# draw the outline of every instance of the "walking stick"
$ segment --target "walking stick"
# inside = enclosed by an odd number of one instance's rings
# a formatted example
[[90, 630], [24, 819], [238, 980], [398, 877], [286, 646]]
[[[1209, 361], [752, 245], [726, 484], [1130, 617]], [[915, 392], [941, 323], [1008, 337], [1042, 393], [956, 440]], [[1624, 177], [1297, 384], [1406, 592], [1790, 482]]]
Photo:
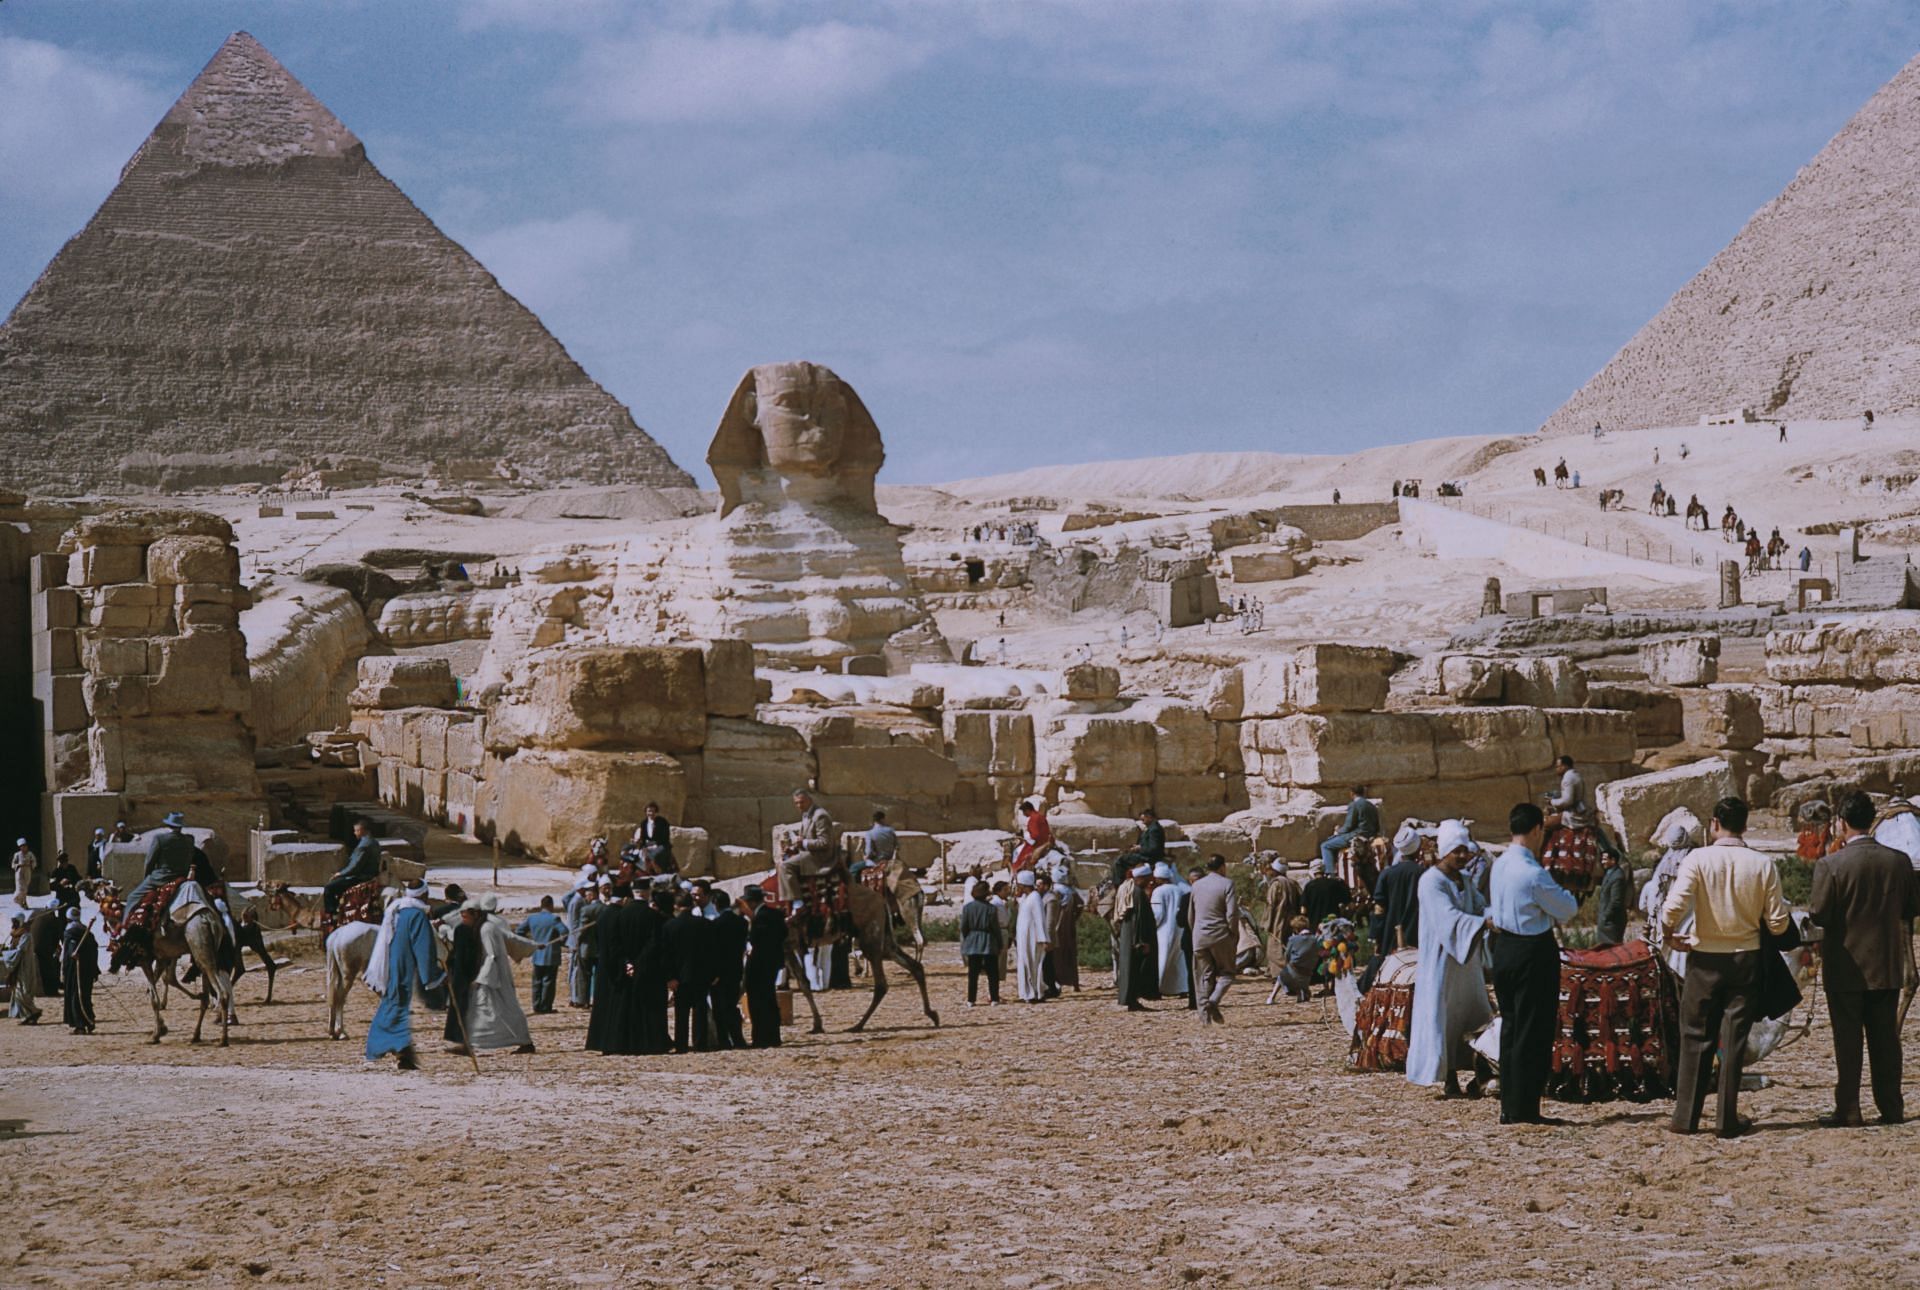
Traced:
[[448, 1003], [461, 1032], [465, 1046], [476, 1076], [481, 1074], [472, 1044], [471, 1037], [457, 1002], [457, 991], [449, 978], [448, 985]]

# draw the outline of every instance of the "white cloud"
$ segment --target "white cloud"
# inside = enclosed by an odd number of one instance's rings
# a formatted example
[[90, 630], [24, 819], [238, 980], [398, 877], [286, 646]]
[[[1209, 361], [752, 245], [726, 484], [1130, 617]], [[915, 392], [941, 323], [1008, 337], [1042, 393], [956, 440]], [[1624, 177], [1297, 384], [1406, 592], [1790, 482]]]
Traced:
[[630, 123], [736, 122], [756, 120], [807, 121], [880, 90], [924, 61], [931, 49], [925, 43], [878, 28], [831, 21], [776, 34], [738, 30], [696, 31], [672, 30], [596, 45], [585, 52], [573, 100], [589, 115]]
[[594, 210], [585, 210], [560, 218], [531, 220], [462, 239], [464, 244], [508, 291], [539, 315], [565, 306], [574, 295], [627, 266], [632, 250], [634, 231], [630, 224]]
[[169, 97], [117, 67], [45, 41], [0, 36], [0, 173], [14, 177], [6, 186], [8, 199], [47, 208], [62, 208], [80, 199], [105, 197], [120, 169], [165, 111]]

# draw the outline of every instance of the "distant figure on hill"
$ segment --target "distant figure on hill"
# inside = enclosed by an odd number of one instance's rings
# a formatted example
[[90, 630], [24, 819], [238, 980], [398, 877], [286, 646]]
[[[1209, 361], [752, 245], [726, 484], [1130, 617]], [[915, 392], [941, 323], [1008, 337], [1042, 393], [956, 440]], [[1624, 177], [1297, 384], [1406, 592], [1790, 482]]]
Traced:
[[1787, 424], [1783, 419], [1778, 425], [1778, 437], [1777, 442], [1783, 444], [1788, 442]]
[[1803, 546], [1798, 556], [1799, 569], [1803, 573], [1809, 572], [1812, 560], [1812, 554], [1809, 548]]
[[1340, 490], [1336, 487], [1332, 492], [1332, 503], [1338, 506], [1341, 502], [1341, 495]]
[[1865, 410], [1862, 415], [1861, 431], [1872, 431], [1874, 424], [1874, 413], [1870, 410]]

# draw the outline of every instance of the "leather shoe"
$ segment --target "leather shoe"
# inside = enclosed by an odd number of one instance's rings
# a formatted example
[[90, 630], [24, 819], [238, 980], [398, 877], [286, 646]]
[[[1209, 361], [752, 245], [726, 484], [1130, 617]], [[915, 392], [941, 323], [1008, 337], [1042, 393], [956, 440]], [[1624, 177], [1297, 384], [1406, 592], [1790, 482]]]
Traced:
[[1878, 1119], [1878, 1123], [1885, 1126], [1893, 1126], [1905, 1123], [1904, 1112], [1889, 1115], [1883, 1114]]
[[1731, 1139], [1743, 1136], [1753, 1131], [1754, 1123], [1749, 1117], [1739, 1116], [1732, 1127], [1717, 1132], [1718, 1137], [1724, 1139]]
[[1818, 1125], [1823, 1128], [1854, 1128], [1862, 1126], [1863, 1120], [1859, 1112], [1843, 1113], [1836, 1111], [1829, 1114], [1818, 1116]]

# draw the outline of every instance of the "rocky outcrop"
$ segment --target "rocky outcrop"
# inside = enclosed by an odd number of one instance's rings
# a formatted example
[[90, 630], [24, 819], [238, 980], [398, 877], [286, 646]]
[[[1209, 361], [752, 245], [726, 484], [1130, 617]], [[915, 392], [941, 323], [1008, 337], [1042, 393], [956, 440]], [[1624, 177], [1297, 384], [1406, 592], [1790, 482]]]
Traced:
[[255, 734], [263, 748], [298, 743], [307, 732], [343, 725], [349, 717], [348, 695], [355, 683], [357, 663], [371, 641], [365, 618], [350, 594], [334, 588], [302, 588], [255, 604], [241, 614], [240, 625], [247, 642]]

